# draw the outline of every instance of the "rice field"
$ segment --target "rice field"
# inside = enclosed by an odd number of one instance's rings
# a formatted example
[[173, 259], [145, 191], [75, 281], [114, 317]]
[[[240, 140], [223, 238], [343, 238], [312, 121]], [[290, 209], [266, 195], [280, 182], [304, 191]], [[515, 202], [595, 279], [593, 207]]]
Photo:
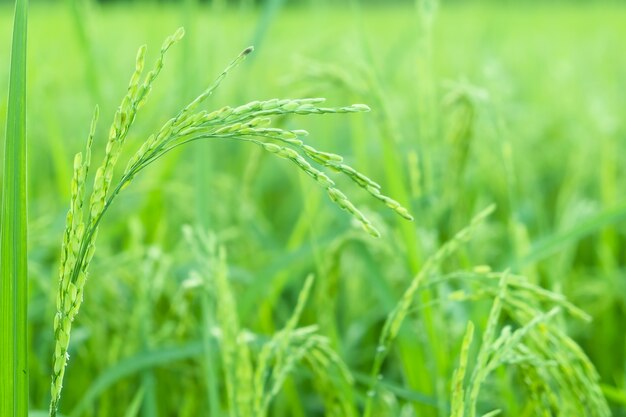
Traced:
[[[2, 256], [0, 417], [49, 416], [373, 417], [450, 416], [626, 416], [626, 120], [626, 6], [620, 2], [435, 2], [278, 2], [93, 3], [73, 1], [29, 4], [26, 68], [12, 50], [13, 4], [0, 3], [0, 132], [19, 139], [20, 104], [5, 86], [18, 91], [21, 67], [26, 85], [27, 177], [18, 176], [19, 147], [3, 146]], [[20, 387], [18, 352], [27, 353], [28, 400]], [[26, 180], [28, 212], [12, 200]], [[12, 275], [25, 286], [26, 298], [13, 298]], [[11, 344], [23, 325], [29, 342]], [[10, 313], [27, 300], [27, 318]], [[28, 273], [12, 273], [22, 260]], [[27, 222], [28, 241], [18, 237]]]

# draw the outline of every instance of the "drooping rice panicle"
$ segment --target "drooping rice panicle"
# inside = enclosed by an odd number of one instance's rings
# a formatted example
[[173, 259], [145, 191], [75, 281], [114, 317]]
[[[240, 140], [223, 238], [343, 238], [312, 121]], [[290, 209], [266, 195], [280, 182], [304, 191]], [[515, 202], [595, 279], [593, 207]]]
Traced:
[[[211, 112], [197, 109], [219, 86], [230, 70], [240, 64], [253, 49], [248, 47], [228, 66], [208, 88], [146, 140], [130, 159], [124, 172], [116, 184], [113, 180], [115, 169], [138, 111], [146, 101], [154, 82], [162, 70], [166, 52], [185, 35], [182, 28], [164, 41], [153, 68], [142, 78], [146, 48], [140, 47], [126, 94], [115, 113], [108, 137], [103, 161], [96, 170], [92, 190], [86, 207], [85, 185], [91, 160], [91, 148], [94, 140], [97, 112], [94, 116], [84, 158], [78, 153], [75, 160], [71, 199], [64, 236], [54, 329], [55, 335], [50, 411], [51, 417], [56, 415], [60, 398], [65, 368], [67, 364], [71, 325], [81, 306], [89, 267], [94, 254], [99, 224], [119, 192], [131, 183], [135, 175], [174, 148], [201, 139], [229, 139], [254, 143], [266, 151], [293, 162], [300, 170], [315, 179], [316, 183], [326, 190], [331, 200], [358, 220], [366, 231], [374, 236], [380, 235], [373, 225], [335, 185], [327, 175], [307, 161], [298, 151], [303, 152], [315, 163], [344, 173], [403, 217], [410, 219], [408, 211], [393, 200], [381, 194], [377, 184], [364, 175], [345, 165], [331, 165], [328, 161], [339, 162], [340, 157], [330, 153], [320, 152], [305, 144], [300, 138], [307, 134], [301, 130], [288, 130], [271, 127], [272, 117], [288, 114], [311, 115], [370, 111], [367, 106], [359, 104], [334, 108], [318, 106], [324, 99], [291, 99], [256, 101], [237, 107], [227, 107]], [[225, 357], [228, 363], [236, 355], [238, 363], [248, 362], [249, 352], [230, 337], [231, 342], [241, 346]], [[249, 367], [237, 366], [230, 379], [251, 379]], [[243, 415], [248, 415], [252, 392], [250, 388], [250, 398], [242, 400], [237, 407]], [[239, 392], [237, 398], [244, 398], [243, 392]]]

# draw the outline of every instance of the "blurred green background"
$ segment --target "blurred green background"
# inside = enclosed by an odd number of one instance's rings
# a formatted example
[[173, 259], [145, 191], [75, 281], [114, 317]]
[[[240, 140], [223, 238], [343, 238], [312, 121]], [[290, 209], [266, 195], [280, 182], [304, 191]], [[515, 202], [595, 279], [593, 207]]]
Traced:
[[[443, 272], [483, 265], [525, 274], [531, 281], [563, 294], [594, 317], [591, 324], [564, 317], [562, 323], [593, 361], [615, 415], [626, 416], [626, 206], [624, 177], [626, 173], [626, 4], [622, 1], [306, 1], [68, 1], [33, 2], [30, 9], [28, 66], [28, 130], [29, 134], [31, 403], [34, 410], [48, 408], [55, 290], [62, 232], [68, 205], [73, 155], [83, 148], [94, 106], [99, 103], [101, 119], [94, 147], [96, 162], [102, 157], [109, 121], [125, 91], [139, 44], [148, 44], [148, 62], [153, 61], [163, 38], [184, 25], [187, 37], [168, 55], [165, 68], [129, 137], [129, 149], [139, 144], [209, 84], [230, 60], [250, 44], [257, 48], [248, 61], [230, 75], [208, 105], [213, 108], [269, 98], [327, 97], [330, 105], [367, 103], [371, 114], [282, 119], [283, 126], [307, 129], [316, 147], [344, 155], [350, 164], [382, 184], [385, 191], [408, 207], [416, 219], [412, 224], [398, 220], [356, 187], [340, 183], [383, 232], [382, 240], [368, 238], [311, 182], [286, 162], [249, 147], [226, 142], [192, 144], [153, 165], [122, 194], [102, 225], [84, 303], [74, 331], [61, 411], [70, 416], [123, 416], [137, 397], [141, 416], [207, 415], [207, 384], [197, 345], [205, 333], [200, 293], [189, 281], [196, 264], [180, 231], [186, 223], [212, 230], [228, 250], [228, 261], [243, 326], [262, 337], [281, 327], [291, 312], [306, 273], [313, 272], [327, 282], [305, 310], [304, 324], [318, 323], [356, 375], [368, 372], [382, 322], [427, 256], [467, 223], [475, 213], [493, 202], [498, 208], [465, 249], [442, 266]], [[431, 303], [416, 309], [402, 337], [412, 350], [394, 351], [385, 369], [388, 394], [399, 405], [412, 404], [417, 415], [448, 415], [437, 404], [444, 404], [467, 319], [483, 326], [489, 306], [487, 301], [452, 306], [444, 297], [453, 287], [429, 291]], [[271, 416], [324, 415], [306, 371], [298, 371], [276, 401]], [[499, 393], [498, 384], [508, 378], [499, 374], [484, 394], [484, 412], [499, 406], [507, 416], [523, 415], [524, 397]], [[0, 3], [0, 62], [9, 63], [12, 3]], [[0, 88], [0, 130], [4, 132], [7, 88]], [[147, 355], [155, 362], [134, 371], [128, 364]], [[8, 85], [8, 65], [0, 65], [0, 86]], [[357, 396], [364, 397], [366, 387], [357, 377]]]

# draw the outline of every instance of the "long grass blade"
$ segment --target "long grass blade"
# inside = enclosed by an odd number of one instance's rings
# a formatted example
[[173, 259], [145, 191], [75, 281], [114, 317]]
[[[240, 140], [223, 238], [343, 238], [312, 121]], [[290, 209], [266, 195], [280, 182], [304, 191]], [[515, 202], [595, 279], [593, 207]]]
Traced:
[[27, 0], [17, 0], [15, 9], [7, 117], [6, 136], [4, 150], [4, 172], [2, 188], [2, 206], [0, 214], [0, 330], [2, 334], [2, 341], [0, 345], [0, 417], [26, 417], [28, 413], [27, 320], [27, 244], [26, 151], [26, 64]]
[[[122, 360], [105, 371], [95, 379], [86, 391], [80, 400], [69, 414], [70, 417], [76, 417], [82, 415], [98, 398], [101, 394], [118, 381], [146, 370], [191, 358], [199, 357], [203, 351], [203, 345], [201, 341], [194, 341], [181, 346], [160, 348], [150, 351], [140, 352], [133, 356]], [[57, 414], [58, 417], [62, 414]]]
[[607, 209], [578, 223], [574, 227], [561, 231], [559, 231], [538, 240], [532, 245], [528, 254], [513, 264], [519, 268], [542, 260], [558, 252], [568, 245], [574, 244], [581, 239], [591, 234], [596, 233], [602, 229], [618, 223], [622, 221], [626, 218], [626, 202], [623, 202], [613, 208]]

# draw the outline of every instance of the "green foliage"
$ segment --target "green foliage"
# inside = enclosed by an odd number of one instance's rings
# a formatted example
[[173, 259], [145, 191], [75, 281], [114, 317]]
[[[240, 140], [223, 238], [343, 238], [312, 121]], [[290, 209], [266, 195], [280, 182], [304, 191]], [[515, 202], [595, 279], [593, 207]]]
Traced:
[[[626, 167], [623, 117], [624, 9], [618, 5], [532, 2], [411, 2], [376, 8], [354, 1], [350, 10], [327, 1], [306, 2], [261, 16], [249, 1], [233, 8], [187, 1], [184, 8], [143, 4], [80, 8], [81, 28], [67, 5], [36, 5], [30, 8], [28, 92], [29, 112], [29, 334], [30, 414], [49, 415], [51, 359], [55, 354], [51, 320], [55, 314], [59, 263], [65, 264], [57, 331], [73, 313], [68, 367], [60, 354], [57, 367], [64, 375], [61, 409], [69, 417], [196, 415], [359, 416], [368, 408], [372, 416], [508, 415], [513, 416], [624, 416], [626, 312], [624, 202], [620, 184]], [[160, 51], [145, 51], [146, 67], [127, 89], [124, 82], [138, 42], [155, 43], [184, 20], [188, 33], [182, 48], [171, 48], [148, 101], [138, 101], [146, 82], [163, 64]], [[235, 52], [254, 42], [256, 52], [193, 109], [180, 111]], [[78, 281], [82, 267], [69, 265], [94, 249], [71, 242], [91, 228], [90, 211], [99, 214], [97, 254], [88, 263], [89, 283]], [[74, 180], [71, 171], [74, 149], [81, 149], [97, 94], [100, 115], [114, 115], [114, 128], [93, 124], [90, 151], [77, 158]], [[0, 50], [7, 58], [12, 15], [0, 13]], [[69, 200], [72, 208], [60, 261], [58, 247]], [[493, 205], [498, 208], [459, 237], [482, 209]], [[333, 107], [314, 97], [328, 97], [328, 103], [369, 103], [371, 113], [361, 106]], [[0, 84], [9, 82], [9, 65], [0, 66]], [[79, 283], [88, 287], [76, 316], [79, 295]], [[407, 210], [379, 195], [384, 189]], [[363, 229], [380, 231], [381, 239], [372, 239]], [[414, 214], [414, 223], [394, 215]], [[379, 201], [396, 209], [381, 211]], [[339, 118], [331, 112], [352, 112]]]

